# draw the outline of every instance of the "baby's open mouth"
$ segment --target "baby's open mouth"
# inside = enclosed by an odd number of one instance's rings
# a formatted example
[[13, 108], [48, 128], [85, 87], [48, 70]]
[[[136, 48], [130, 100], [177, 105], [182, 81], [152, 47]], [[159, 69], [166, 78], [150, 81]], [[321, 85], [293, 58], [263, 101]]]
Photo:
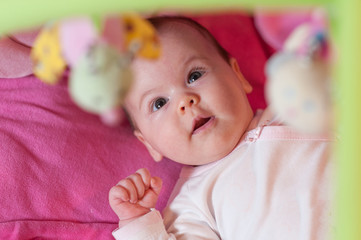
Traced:
[[201, 118], [203, 117], [195, 119], [194, 124], [193, 130], [193, 134], [195, 134], [202, 130], [207, 124], [208, 123], [213, 119], [215, 118], [211, 116], [212, 117]]

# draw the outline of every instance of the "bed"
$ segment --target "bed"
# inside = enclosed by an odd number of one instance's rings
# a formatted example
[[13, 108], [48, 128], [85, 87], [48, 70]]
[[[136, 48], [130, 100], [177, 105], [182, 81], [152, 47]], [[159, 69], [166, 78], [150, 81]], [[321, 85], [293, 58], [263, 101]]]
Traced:
[[[30, 72], [28, 58], [32, 41], [37, 31], [26, 34], [16, 35], [12, 39], [2, 40], [2, 47], [9, 51], [7, 57], [18, 57], [14, 59], [3, 58], [3, 66], [7, 65], [8, 71], [1, 72], [0, 85], [1, 98], [0, 105], [0, 180], [0, 239], [112, 239], [111, 233], [117, 226], [117, 217], [108, 205], [108, 191], [118, 181], [142, 167], [148, 167], [153, 174], [163, 178], [164, 186], [156, 208], [163, 209], [178, 176], [181, 166], [166, 159], [157, 164], [153, 161], [144, 147], [133, 135], [128, 121], [124, 120], [114, 128], [102, 124], [98, 116], [85, 112], [76, 106], [69, 96], [67, 74], [63, 77], [59, 83], [53, 86], [44, 84]], [[255, 26], [253, 17], [247, 13], [238, 11], [233, 13], [204, 14], [191, 16], [196, 20], [207, 27], [232, 55], [236, 57], [245, 76], [253, 84], [254, 90], [249, 97], [254, 110], [266, 107], [263, 91], [265, 78], [263, 68], [267, 59], [273, 51], [261, 38]]]

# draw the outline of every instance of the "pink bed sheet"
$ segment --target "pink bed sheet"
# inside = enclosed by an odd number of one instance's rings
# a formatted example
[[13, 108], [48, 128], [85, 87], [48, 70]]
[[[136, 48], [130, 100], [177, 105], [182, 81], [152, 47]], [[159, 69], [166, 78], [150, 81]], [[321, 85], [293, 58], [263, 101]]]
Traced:
[[[179, 173], [181, 166], [166, 159], [159, 163], [153, 162], [142, 144], [136, 140], [127, 121], [114, 128], [103, 125], [97, 116], [84, 112], [74, 105], [68, 94], [66, 78], [54, 86], [46, 85], [31, 75], [19, 78], [0, 78], [0, 239], [112, 239], [111, 231], [117, 227], [117, 218], [108, 205], [108, 191], [117, 181], [142, 167], [148, 167], [153, 174], [163, 178], [164, 186], [156, 208], [163, 209]], [[253, 108], [264, 108], [263, 86], [264, 80], [263, 67], [267, 57], [266, 47], [259, 37], [253, 24], [253, 19], [245, 14], [233, 14], [196, 17], [198, 21], [207, 26], [216, 37], [232, 55], [236, 57], [245, 76], [254, 85], [254, 91], [249, 97]]]

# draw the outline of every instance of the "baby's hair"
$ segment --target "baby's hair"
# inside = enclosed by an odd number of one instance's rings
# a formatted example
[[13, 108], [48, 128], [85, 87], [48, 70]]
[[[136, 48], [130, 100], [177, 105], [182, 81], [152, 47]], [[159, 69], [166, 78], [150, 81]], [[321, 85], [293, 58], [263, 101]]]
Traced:
[[169, 26], [169, 23], [175, 22], [176, 23], [182, 23], [187, 25], [193, 28], [202, 34], [216, 49], [222, 58], [228, 63], [230, 58], [230, 57], [229, 53], [225, 50], [215, 38], [206, 28], [197, 22], [190, 18], [185, 17], [181, 16], [154, 16], [156, 17], [151, 17], [147, 19], [155, 28], [156, 30], [160, 31], [165, 26]]
[[[170, 23], [182, 23], [187, 25], [193, 28], [203, 35], [215, 48], [222, 58], [228, 63], [229, 63], [230, 56], [228, 52], [223, 48], [210, 32], [203, 26], [197, 22], [190, 18], [185, 17], [181, 16], [155, 16], [147, 19], [154, 27], [157, 31], [160, 31], [165, 29], [165, 27], [171, 26]], [[132, 118], [132, 117], [125, 107], [123, 107], [123, 109], [128, 120], [133, 130], [138, 130], [138, 129], [135, 122]]]

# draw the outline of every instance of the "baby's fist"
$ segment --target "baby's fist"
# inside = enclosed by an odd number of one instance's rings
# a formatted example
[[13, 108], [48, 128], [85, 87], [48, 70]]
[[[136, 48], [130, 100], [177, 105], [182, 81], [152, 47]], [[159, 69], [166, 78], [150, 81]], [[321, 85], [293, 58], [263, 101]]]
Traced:
[[115, 186], [110, 189], [109, 196], [109, 201], [110, 205], [114, 212], [118, 215], [119, 219], [119, 226], [121, 227], [130, 222], [136, 218], [141, 216], [149, 212], [151, 208], [155, 207], [162, 185], [162, 180], [158, 177], [152, 177], [147, 169], [143, 168], [144, 169], [140, 169], [133, 174], [122, 180]]

